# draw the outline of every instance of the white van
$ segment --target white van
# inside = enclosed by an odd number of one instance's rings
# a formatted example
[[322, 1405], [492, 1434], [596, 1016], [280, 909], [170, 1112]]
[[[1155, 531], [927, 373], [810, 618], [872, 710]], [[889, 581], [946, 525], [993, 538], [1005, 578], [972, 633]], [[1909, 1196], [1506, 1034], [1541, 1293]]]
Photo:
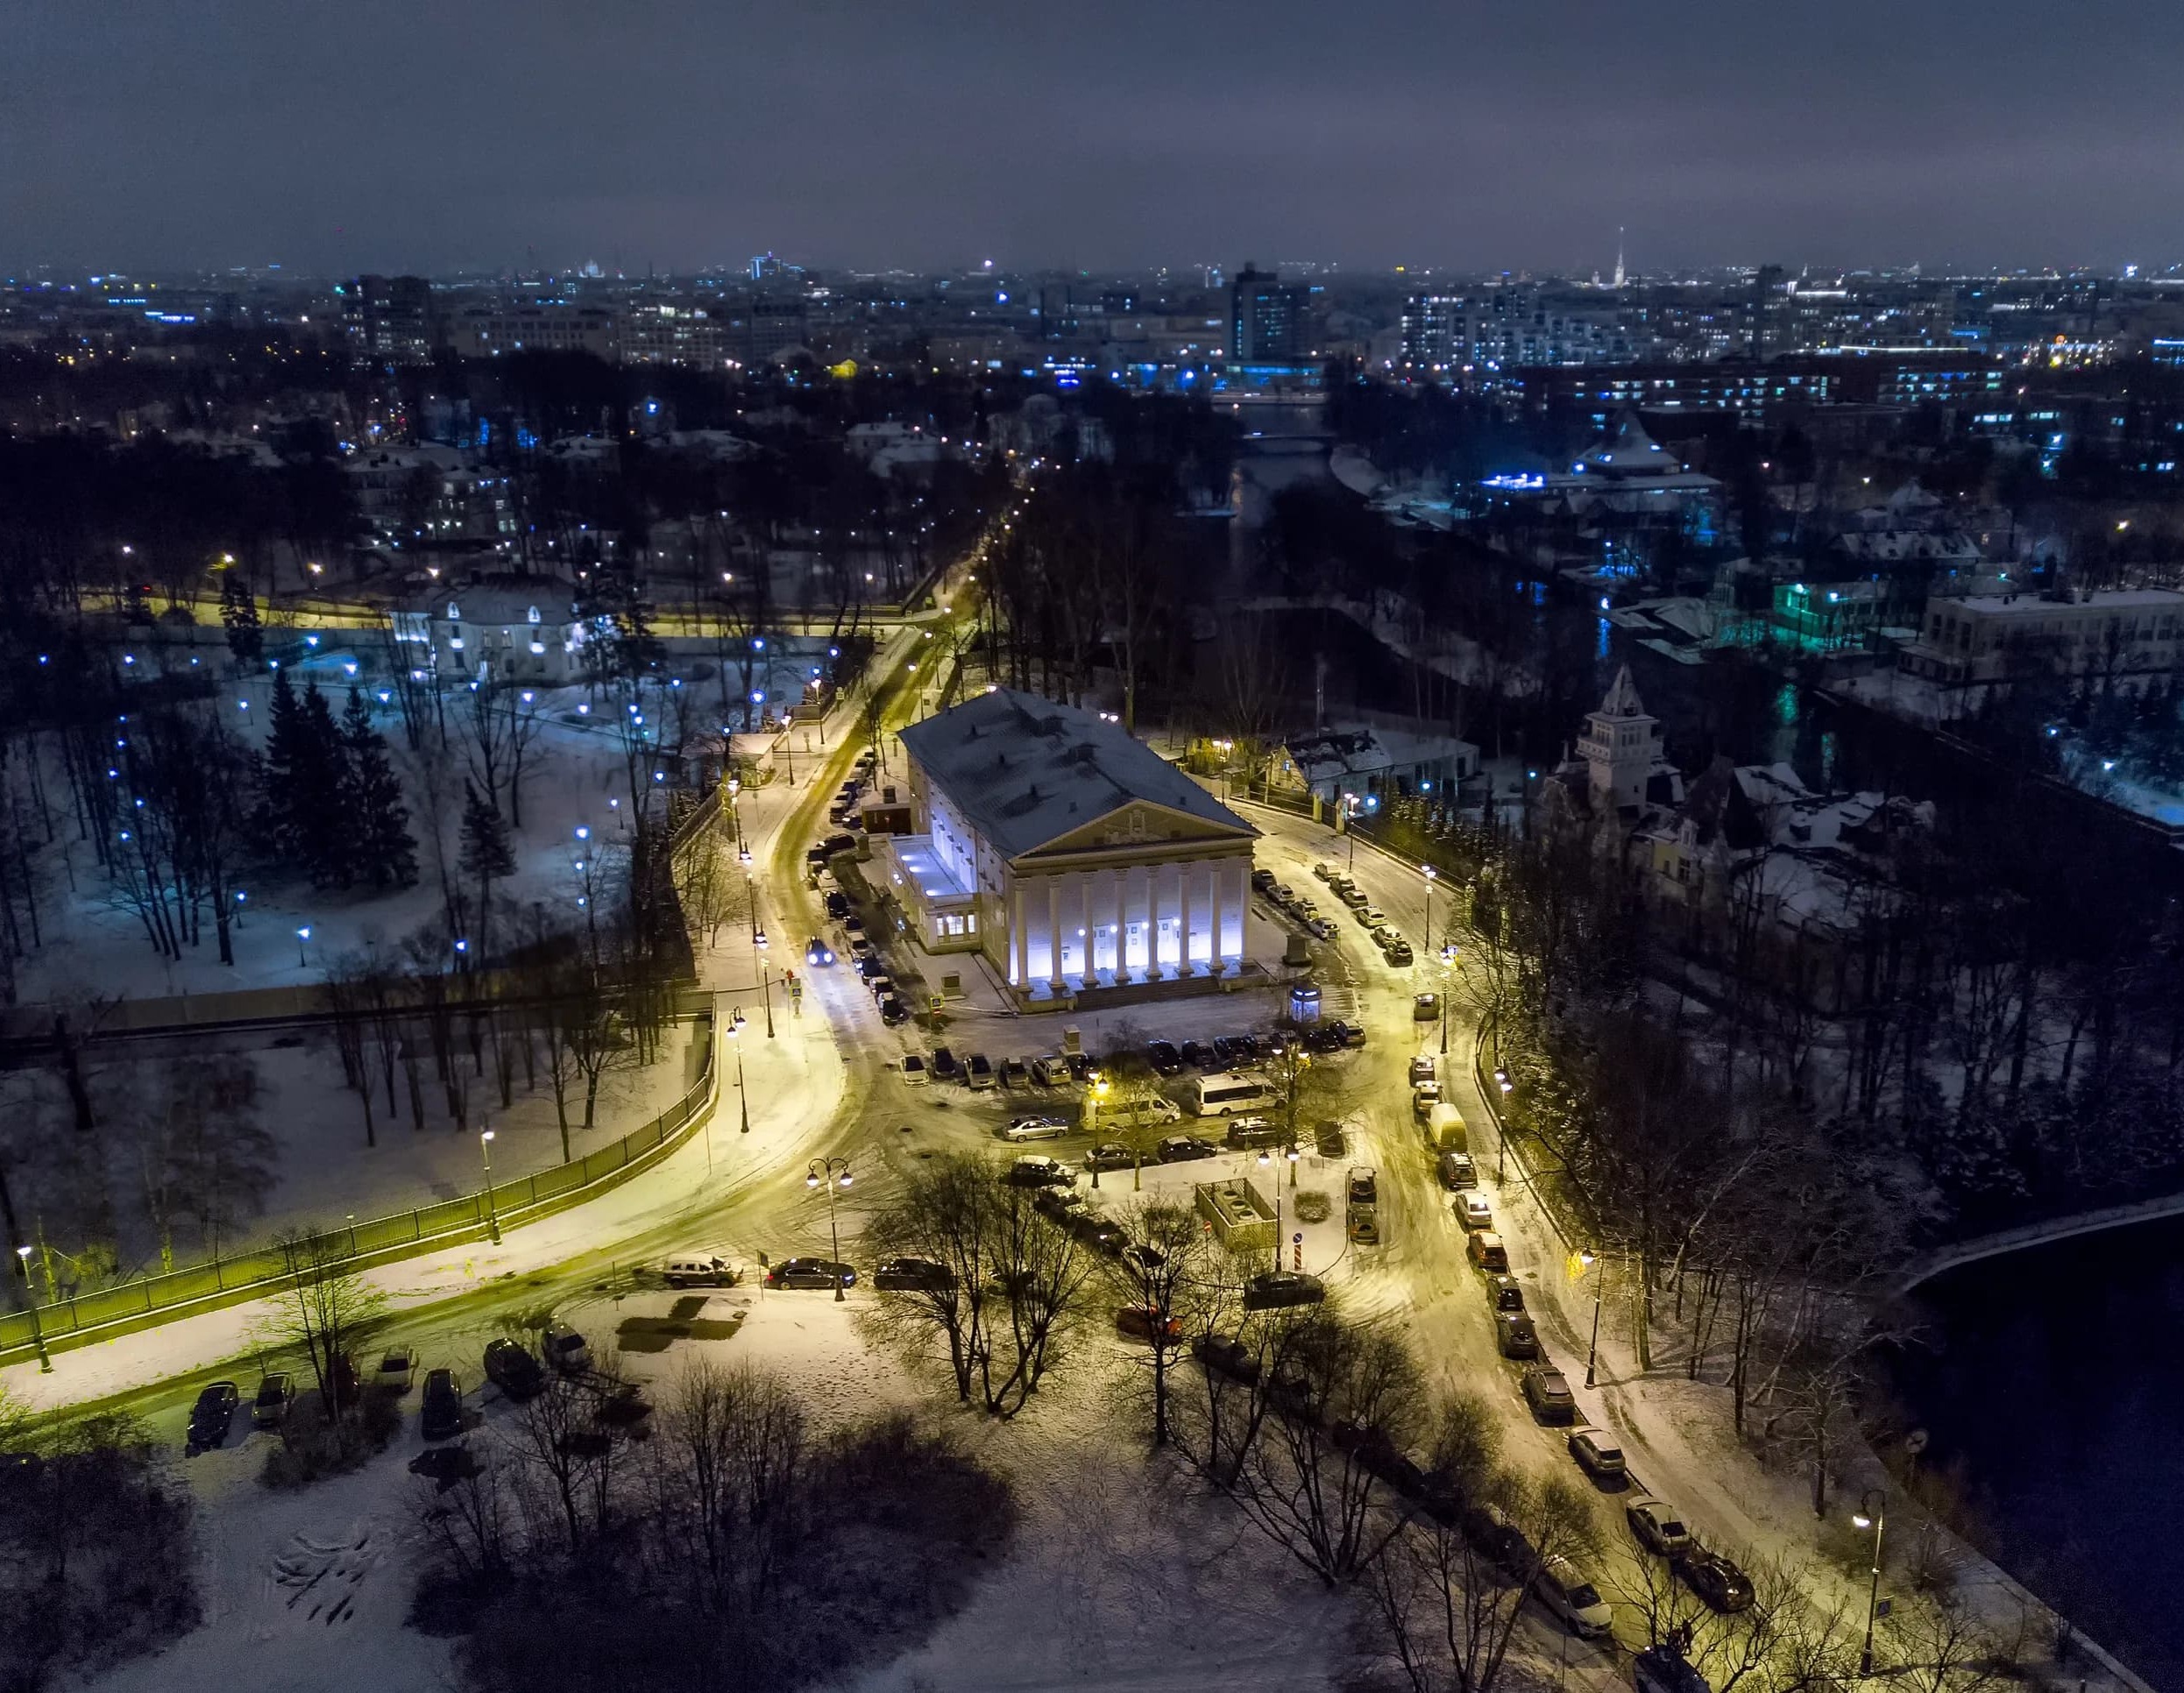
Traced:
[[1265, 1112], [1276, 1102], [1273, 1091], [1264, 1076], [1251, 1072], [1231, 1072], [1224, 1074], [1197, 1077], [1192, 1082], [1192, 1104], [1195, 1114], [1200, 1117]]
[[1088, 1093], [1081, 1108], [1081, 1125], [1088, 1130], [1126, 1130], [1166, 1125], [1181, 1120], [1181, 1109], [1163, 1095], [1149, 1094], [1131, 1099], [1103, 1101]]
[[1557, 1555], [1545, 1560], [1534, 1578], [1534, 1590], [1544, 1606], [1578, 1636], [1588, 1639], [1606, 1637], [1610, 1632], [1613, 1621], [1612, 1607], [1601, 1598], [1597, 1589], [1567, 1558]]
[[670, 1286], [731, 1286], [741, 1283], [747, 1269], [743, 1263], [713, 1252], [691, 1250], [671, 1255], [663, 1265], [663, 1276]]

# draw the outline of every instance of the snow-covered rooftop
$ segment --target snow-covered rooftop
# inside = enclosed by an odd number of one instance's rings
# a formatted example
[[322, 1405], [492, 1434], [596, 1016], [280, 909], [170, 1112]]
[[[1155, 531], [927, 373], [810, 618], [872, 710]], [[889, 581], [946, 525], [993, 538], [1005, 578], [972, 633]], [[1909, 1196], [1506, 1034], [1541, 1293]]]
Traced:
[[1138, 740], [1089, 712], [1017, 691], [996, 689], [904, 729], [900, 739], [928, 777], [996, 850], [1010, 859], [1036, 849], [1136, 799], [1250, 836], [1257, 831]]

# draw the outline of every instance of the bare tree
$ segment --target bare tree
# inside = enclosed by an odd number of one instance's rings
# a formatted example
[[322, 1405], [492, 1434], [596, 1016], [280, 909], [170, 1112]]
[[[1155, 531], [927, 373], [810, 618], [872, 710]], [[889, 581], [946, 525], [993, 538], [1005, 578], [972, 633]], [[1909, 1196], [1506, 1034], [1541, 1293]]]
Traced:
[[284, 1285], [261, 1328], [260, 1342], [268, 1350], [302, 1350], [317, 1386], [328, 1426], [342, 1427], [356, 1395], [351, 1390], [351, 1355], [386, 1314], [386, 1295], [355, 1267], [342, 1236], [290, 1228], [275, 1238], [284, 1264]]

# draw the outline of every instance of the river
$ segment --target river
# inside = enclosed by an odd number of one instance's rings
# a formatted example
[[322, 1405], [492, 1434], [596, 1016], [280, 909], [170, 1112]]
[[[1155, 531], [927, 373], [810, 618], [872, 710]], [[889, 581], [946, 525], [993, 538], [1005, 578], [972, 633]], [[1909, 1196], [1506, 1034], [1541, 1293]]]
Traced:
[[1984, 1551], [2159, 1688], [2184, 1689], [2184, 1219], [2166, 1219], [2073, 1239], [1961, 1267], [1922, 1286], [1917, 1297], [1930, 1325], [1931, 1349], [1905, 1351], [1890, 1364], [1899, 1397], [1931, 1436], [1921, 1482], [1950, 1498], [1949, 1514]]

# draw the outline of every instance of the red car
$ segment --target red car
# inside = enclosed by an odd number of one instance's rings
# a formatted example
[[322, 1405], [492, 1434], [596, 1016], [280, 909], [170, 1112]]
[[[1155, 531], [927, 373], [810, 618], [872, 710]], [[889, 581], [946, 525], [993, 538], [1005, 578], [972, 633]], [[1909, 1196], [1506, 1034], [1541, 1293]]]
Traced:
[[1157, 1330], [1170, 1341], [1180, 1340], [1184, 1329], [1180, 1320], [1173, 1316], [1163, 1318], [1154, 1307], [1139, 1305], [1123, 1307], [1116, 1314], [1116, 1328], [1124, 1336], [1152, 1342]]

